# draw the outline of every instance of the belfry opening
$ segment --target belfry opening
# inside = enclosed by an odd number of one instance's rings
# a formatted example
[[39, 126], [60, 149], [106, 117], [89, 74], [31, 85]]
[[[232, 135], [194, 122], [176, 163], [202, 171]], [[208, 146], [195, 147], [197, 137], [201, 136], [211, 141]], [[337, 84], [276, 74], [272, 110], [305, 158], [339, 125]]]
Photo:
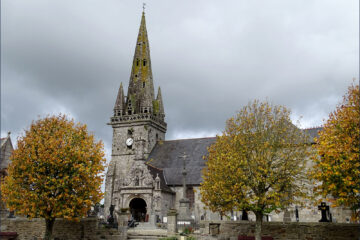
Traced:
[[142, 222], [146, 222], [148, 217], [147, 216], [147, 206], [145, 200], [144, 200], [141, 198], [135, 198], [131, 200], [129, 204], [130, 211], [135, 221]]

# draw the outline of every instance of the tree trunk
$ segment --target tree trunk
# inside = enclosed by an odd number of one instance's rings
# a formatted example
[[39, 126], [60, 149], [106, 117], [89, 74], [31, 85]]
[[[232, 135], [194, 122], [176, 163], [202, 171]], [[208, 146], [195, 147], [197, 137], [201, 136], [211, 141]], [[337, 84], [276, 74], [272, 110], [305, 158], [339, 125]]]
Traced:
[[46, 223], [46, 227], [44, 240], [51, 240], [52, 238], [53, 227], [54, 225], [55, 219], [53, 218], [51, 219], [45, 219]]
[[256, 217], [255, 234], [255, 240], [261, 240], [262, 224], [263, 217], [263, 213], [261, 212], [255, 212]]

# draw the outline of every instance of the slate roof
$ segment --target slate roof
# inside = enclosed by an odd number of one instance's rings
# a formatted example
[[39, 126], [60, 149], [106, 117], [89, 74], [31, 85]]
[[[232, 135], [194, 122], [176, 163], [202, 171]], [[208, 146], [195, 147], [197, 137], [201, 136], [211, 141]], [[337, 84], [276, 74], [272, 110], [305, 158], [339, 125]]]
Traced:
[[[184, 155], [184, 151], [188, 157], [186, 159], [186, 168], [187, 172], [186, 181], [188, 185], [199, 185], [202, 181], [202, 175], [201, 170], [205, 167], [205, 163], [203, 156], [208, 154], [207, 148], [216, 141], [216, 137], [210, 137], [208, 138], [186, 139], [163, 141], [157, 143], [150, 154], [146, 163], [160, 171], [159, 177], [169, 186], [177, 186], [182, 185], [182, 179], [183, 159], [179, 157]], [[303, 129], [309, 137], [309, 141], [312, 145], [314, 142], [314, 138], [318, 136], [318, 131], [322, 130], [321, 126], [315, 128]]]
[[315, 143], [314, 138], [317, 138], [318, 136], [318, 132], [322, 130], [324, 128], [322, 127], [313, 127], [315, 128], [311, 128], [303, 129], [303, 130], [307, 135], [308, 133], [310, 143], [313, 144]]
[[160, 189], [163, 191], [171, 193], [175, 194], [174, 193], [171, 189], [166, 183], [163, 172], [163, 170], [155, 167], [149, 164], [147, 164], [149, 170], [151, 174], [155, 179], [157, 175], [160, 179]]
[[184, 155], [184, 151], [188, 157], [186, 158], [187, 180], [187, 184], [194, 185], [199, 185], [202, 180], [201, 173], [201, 169], [206, 165], [202, 157], [207, 154], [207, 148], [216, 140], [215, 136], [210, 138], [187, 139], [164, 141], [158, 142], [148, 157], [147, 163], [155, 167], [163, 170], [164, 178], [166, 184], [171, 186], [182, 185], [182, 177], [183, 159], [179, 157]]

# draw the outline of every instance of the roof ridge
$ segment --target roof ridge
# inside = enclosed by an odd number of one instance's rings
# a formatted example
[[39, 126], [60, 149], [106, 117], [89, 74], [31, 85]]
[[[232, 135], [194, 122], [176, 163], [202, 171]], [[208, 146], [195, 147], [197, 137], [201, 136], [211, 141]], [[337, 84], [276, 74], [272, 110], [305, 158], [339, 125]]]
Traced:
[[179, 139], [167, 140], [163, 140], [163, 142], [177, 141], [186, 140], [192, 140], [205, 139], [209, 139], [216, 138], [216, 136], [212, 137], [208, 137], [194, 138], [187, 138]]
[[305, 128], [301, 129], [303, 130], [309, 130], [319, 128], [323, 128], [323, 126], [319, 125], [321, 126], [317, 126]]

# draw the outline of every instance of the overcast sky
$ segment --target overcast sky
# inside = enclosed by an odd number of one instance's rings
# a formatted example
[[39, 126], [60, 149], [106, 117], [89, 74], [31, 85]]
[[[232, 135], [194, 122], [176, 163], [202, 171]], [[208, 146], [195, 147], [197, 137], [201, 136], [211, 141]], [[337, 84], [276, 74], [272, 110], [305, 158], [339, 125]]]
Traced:
[[[225, 121], [251, 100], [256, 98], [287, 106], [292, 110], [294, 120], [301, 116], [302, 127], [320, 126], [342, 98], [347, 88], [359, 74], [359, 0], [244, 0], [222, 1], [215, 0], [155, 1], [146, 1], [146, 16], [155, 88], [161, 86], [168, 128], [166, 139], [172, 139], [214, 136], [223, 130]], [[11, 130], [13, 141], [34, 120], [47, 114], [66, 113], [79, 122], [86, 123], [97, 138], [104, 141], [108, 158], [110, 153], [112, 128], [106, 124], [111, 116], [120, 82], [127, 89], [142, 9], [142, 1], [128, 0], [63, 0], [59, 1], [39, 0], [2, 0], [1, 13], [1, 137]]]

